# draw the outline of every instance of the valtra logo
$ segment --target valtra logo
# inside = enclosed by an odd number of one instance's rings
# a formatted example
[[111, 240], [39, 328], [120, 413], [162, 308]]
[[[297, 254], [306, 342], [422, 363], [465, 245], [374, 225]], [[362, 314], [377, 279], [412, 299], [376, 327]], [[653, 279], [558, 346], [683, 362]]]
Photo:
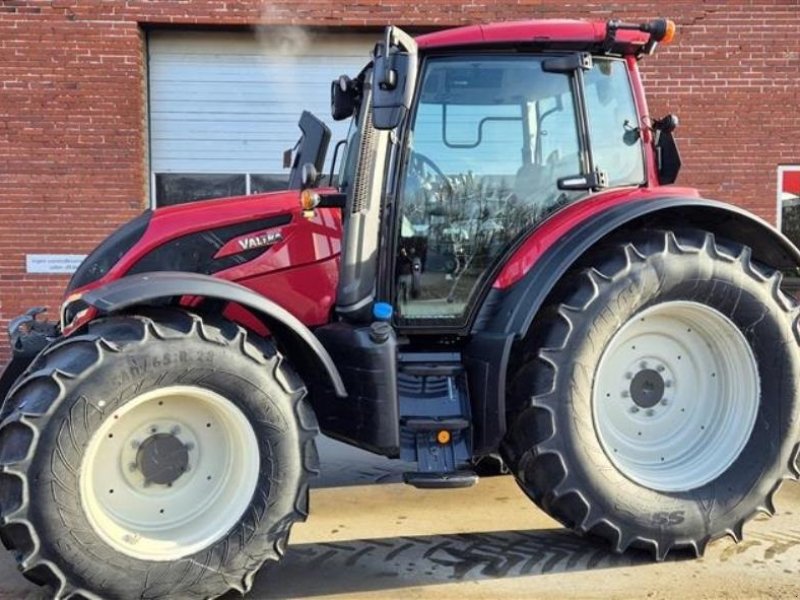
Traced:
[[282, 232], [278, 231], [279, 232], [267, 232], [260, 234], [239, 239], [238, 242], [241, 251], [245, 251], [267, 246], [283, 240]]

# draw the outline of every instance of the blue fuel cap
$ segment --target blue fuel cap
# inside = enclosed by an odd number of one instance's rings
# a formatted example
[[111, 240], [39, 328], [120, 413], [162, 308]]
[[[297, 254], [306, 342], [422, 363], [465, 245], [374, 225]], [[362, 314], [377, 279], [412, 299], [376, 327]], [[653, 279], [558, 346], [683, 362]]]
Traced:
[[393, 307], [391, 304], [383, 302], [376, 302], [373, 306], [373, 316], [376, 320], [383, 321], [388, 321], [392, 318], [393, 312]]

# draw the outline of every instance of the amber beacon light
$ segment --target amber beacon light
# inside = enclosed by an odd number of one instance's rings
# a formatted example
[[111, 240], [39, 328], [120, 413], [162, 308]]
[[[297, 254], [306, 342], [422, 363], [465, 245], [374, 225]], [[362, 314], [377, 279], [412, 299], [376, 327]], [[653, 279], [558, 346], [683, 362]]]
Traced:
[[668, 44], [673, 41], [676, 31], [676, 25], [674, 21], [664, 18], [660, 18], [642, 23], [628, 23], [615, 19], [608, 21], [606, 25], [606, 38], [605, 43], [607, 48], [611, 48], [614, 42], [617, 31], [624, 30], [640, 31], [650, 34], [650, 40], [645, 46], [646, 53], [652, 53], [655, 47], [659, 43]]

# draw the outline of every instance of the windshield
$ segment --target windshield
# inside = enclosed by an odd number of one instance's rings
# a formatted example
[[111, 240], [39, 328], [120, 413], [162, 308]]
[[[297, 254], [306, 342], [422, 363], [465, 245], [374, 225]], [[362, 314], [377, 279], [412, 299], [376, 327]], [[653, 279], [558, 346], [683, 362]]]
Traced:
[[[580, 139], [573, 74], [544, 71], [543, 62], [547, 57], [518, 55], [427, 59], [424, 66], [418, 103], [409, 138], [409, 156], [404, 180], [396, 287], [400, 316], [411, 319], [450, 319], [462, 317], [470, 300], [493, 266], [517, 238], [560, 207], [585, 195], [585, 191], [560, 191], [557, 180], [581, 175], [588, 165]], [[627, 180], [640, 184], [642, 152], [637, 133], [632, 134], [637, 122], [624, 63], [620, 62], [621, 72], [599, 60], [587, 77], [587, 99], [598, 114], [590, 123], [591, 134], [599, 136], [597, 164], [614, 172], [609, 174], [615, 185]]]

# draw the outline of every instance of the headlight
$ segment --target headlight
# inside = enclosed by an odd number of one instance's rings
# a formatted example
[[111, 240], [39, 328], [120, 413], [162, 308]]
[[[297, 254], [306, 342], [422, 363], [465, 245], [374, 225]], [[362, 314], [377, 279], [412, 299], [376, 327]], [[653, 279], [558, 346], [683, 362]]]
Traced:
[[67, 293], [85, 286], [103, 277], [143, 236], [149, 224], [152, 214], [151, 209], [147, 211], [120, 227], [96, 247], [81, 264], [72, 277], [67, 287]]

